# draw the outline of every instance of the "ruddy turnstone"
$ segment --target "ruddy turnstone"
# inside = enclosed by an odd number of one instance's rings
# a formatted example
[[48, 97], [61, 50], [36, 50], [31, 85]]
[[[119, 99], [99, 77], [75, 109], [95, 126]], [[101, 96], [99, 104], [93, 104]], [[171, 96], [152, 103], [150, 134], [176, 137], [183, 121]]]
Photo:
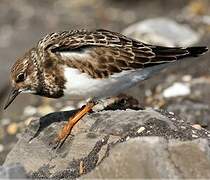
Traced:
[[88, 103], [79, 110], [74, 116], [70, 118], [68, 122], [59, 133], [55, 143], [63, 143], [70, 133], [73, 127], [86, 113], [90, 111], [99, 99], [110, 97], [114, 96], [144, 80], [150, 77], [162, 69], [175, 62], [188, 57], [196, 57], [207, 51], [207, 47], [189, 47], [185, 48], [175, 47], [165, 47], [146, 44], [134, 39], [125, 36], [119, 33], [101, 29], [93, 31], [81, 30], [76, 30], [52, 33], [47, 35], [39, 41], [37, 45], [29, 50], [24, 56], [16, 61], [11, 70], [11, 83], [13, 88], [6, 104], [5, 109], [9, 106], [18, 94], [23, 93], [29, 93], [52, 98], [58, 98], [67, 95], [72, 100], [78, 99], [83, 100], [89, 99]]

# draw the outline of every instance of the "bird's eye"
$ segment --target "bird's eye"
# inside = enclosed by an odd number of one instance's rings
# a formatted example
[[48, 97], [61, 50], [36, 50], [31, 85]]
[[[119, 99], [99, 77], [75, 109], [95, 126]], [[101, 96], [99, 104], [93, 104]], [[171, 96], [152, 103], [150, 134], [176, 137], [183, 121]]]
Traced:
[[25, 79], [25, 74], [23, 73], [21, 73], [17, 75], [16, 83], [19, 83], [24, 81]]

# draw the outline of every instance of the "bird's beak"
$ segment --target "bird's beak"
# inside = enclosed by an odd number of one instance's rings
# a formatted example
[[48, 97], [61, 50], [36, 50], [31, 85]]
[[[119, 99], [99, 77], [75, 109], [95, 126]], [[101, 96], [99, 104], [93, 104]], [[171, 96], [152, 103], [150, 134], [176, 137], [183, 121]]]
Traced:
[[10, 93], [4, 108], [4, 110], [12, 103], [17, 96], [19, 93], [20, 95], [20, 90], [13, 88], [12, 89]]

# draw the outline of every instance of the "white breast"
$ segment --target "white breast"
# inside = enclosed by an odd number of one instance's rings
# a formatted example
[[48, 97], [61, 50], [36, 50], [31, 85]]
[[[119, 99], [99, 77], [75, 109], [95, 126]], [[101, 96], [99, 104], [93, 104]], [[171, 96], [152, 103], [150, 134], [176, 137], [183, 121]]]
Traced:
[[147, 68], [142, 70], [142, 69], [135, 70], [123, 71], [120, 73], [116, 73], [112, 75], [108, 78], [100, 79], [95, 79], [85, 73], [82, 73], [78, 70], [74, 68], [64, 67], [64, 74], [66, 81], [64, 93], [65, 95], [69, 95], [70, 100], [84, 100], [95, 97], [101, 98], [106, 97], [110, 97], [116, 95], [129, 88], [133, 86], [137, 83], [147, 78], [151, 75], [163, 68], [160, 64], [160, 66], [156, 66], [156, 68]]

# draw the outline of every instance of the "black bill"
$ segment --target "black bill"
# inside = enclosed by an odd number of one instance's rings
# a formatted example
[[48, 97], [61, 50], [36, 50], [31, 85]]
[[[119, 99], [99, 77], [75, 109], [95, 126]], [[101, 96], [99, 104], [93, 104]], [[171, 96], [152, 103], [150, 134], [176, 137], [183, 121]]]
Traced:
[[5, 109], [11, 104], [20, 92], [20, 91], [14, 88], [13, 88], [10, 93], [7, 101], [4, 108]]

